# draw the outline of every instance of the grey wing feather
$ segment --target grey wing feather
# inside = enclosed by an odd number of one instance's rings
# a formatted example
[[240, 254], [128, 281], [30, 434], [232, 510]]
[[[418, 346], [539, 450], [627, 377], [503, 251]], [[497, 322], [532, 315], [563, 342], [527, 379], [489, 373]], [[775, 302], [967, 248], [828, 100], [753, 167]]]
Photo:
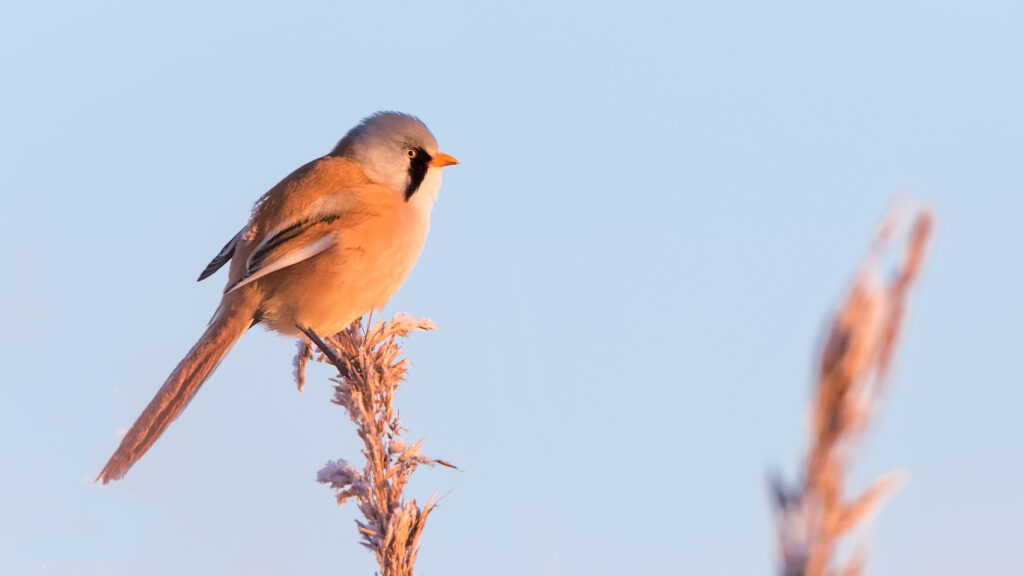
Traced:
[[243, 228], [229, 241], [205, 268], [200, 275], [197, 281], [201, 281], [212, 275], [233, 257], [235, 249], [246, 228]]

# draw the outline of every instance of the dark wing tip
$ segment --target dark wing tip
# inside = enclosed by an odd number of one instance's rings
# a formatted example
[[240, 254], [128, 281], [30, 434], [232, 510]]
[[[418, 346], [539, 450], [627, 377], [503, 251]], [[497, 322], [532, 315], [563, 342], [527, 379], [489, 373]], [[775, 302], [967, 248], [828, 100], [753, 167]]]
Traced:
[[209, 277], [215, 273], [220, 267], [220, 265], [214, 266], [212, 263], [206, 267], [198, 277], [197, 282], [199, 282]]
[[235, 248], [245, 229], [245, 227], [230, 240], [204, 269], [196, 281], [201, 281], [212, 275], [233, 257]]

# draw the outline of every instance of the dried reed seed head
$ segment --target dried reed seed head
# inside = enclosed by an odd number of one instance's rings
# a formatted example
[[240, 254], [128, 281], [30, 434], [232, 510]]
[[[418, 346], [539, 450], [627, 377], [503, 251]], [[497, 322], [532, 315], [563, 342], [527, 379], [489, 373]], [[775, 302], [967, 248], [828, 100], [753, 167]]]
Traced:
[[[813, 412], [812, 444], [806, 467], [803, 487], [799, 490], [789, 490], [780, 485], [776, 489], [778, 515], [776, 526], [783, 573], [788, 576], [822, 576], [827, 571], [840, 538], [874, 513], [885, 498], [901, 486], [905, 475], [890, 474], [875, 482], [858, 497], [849, 502], [843, 500], [844, 480], [853, 448], [865, 429], [884, 392], [889, 365], [904, 320], [908, 290], [920, 272], [934, 226], [934, 219], [928, 210], [919, 208], [911, 214], [904, 205], [896, 204], [883, 221], [844, 305], [836, 315], [822, 351], [819, 385]], [[901, 268], [887, 286], [878, 280], [882, 253], [891, 248], [899, 233], [908, 228], [909, 232]], [[863, 572], [866, 554], [856, 554], [837, 573], [853, 576]]]
[[[360, 472], [343, 460], [328, 463], [318, 473], [318, 480], [333, 487], [338, 504], [354, 497], [365, 520], [357, 522], [363, 545], [374, 551], [383, 576], [411, 576], [426, 519], [436, 506], [433, 495], [421, 511], [415, 500], [404, 501], [404, 489], [411, 473], [420, 465], [449, 464], [422, 454], [422, 439], [409, 446], [400, 435], [402, 430], [394, 402], [399, 386], [406, 374], [406, 363], [396, 339], [414, 331], [437, 329], [433, 322], [401, 314], [388, 322], [377, 321], [365, 329], [362, 320], [356, 321], [345, 330], [327, 339], [335, 353], [339, 377], [331, 380], [335, 383], [334, 401], [346, 409], [364, 443], [365, 466]], [[317, 360], [328, 360], [320, 355]]]
[[298, 348], [296, 356], [293, 361], [294, 375], [299, 393], [304, 393], [306, 381], [306, 369], [308, 362], [313, 356], [313, 347], [311, 342], [307, 339], [303, 339], [296, 342]]

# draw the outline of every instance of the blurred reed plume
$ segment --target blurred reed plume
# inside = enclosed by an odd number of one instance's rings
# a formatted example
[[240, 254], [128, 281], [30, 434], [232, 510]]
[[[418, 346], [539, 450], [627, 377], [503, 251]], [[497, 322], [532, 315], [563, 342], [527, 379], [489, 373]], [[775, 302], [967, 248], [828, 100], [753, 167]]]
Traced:
[[[415, 331], [437, 329], [433, 322], [400, 313], [387, 323], [379, 321], [364, 329], [361, 318], [341, 332], [323, 341], [310, 334], [320, 351], [317, 360], [331, 363], [338, 371], [333, 402], [346, 409], [364, 445], [365, 464], [360, 471], [343, 459], [328, 462], [318, 471], [317, 481], [332, 486], [339, 505], [354, 497], [364, 518], [356, 521], [363, 545], [375, 553], [382, 576], [412, 576], [420, 539], [428, 516], [437, 506], [433, 495], [421, 509], [414, 500], [405, 500], [404, 491], [409, 477], [419, 466], [440, 464], [451, 467], [447, 462], [426, 456], [421, 451], [422, 439], [408, 446], [401, 436], [403, 432], [395, 405], [395, 397], [406, 373], [406, 363], [396, 339]], [[302, 342], [295, 362], [297, 383], [300, 391], [304, 388], [306, 363], [313, 355], [312, 345]]]
[[[776, 501], [776, 530], [783, 576], [821, 576], [828, 574], [855, 576], [863, 573], [866, 555], [860, 550], [845, 562], [834, 561], [836, 550], [842, 538], [876, 510], [884, 499], [903, 484], [903, 474], [891, 473], [874, 482], [857, 497], [846, 500], [844, 484], [855, 451], [886, 390], [889, 370], [906, 311], [908, 291], [920, 272], [932, 232], [933, 218], [926, 209], [897, 204], [889, 211], [855, 279], [847, 299], [832, 321], [823, 351], [818, 376], [817, 395], [811, 417], [811, 447], [803, 474], [803, 485], [790, 488], [775, 478], [773, 485]], [[881, 279], [882, 261], [887, 252], [905, 236], [906, 242], [905, 254], [892, 279], [886, 282]]]

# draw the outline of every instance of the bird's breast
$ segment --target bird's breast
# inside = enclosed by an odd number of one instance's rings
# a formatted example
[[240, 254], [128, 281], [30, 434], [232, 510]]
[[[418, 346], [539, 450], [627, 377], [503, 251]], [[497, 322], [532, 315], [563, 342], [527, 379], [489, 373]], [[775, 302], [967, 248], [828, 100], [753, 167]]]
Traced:
[[276, 331], [286, 334], [298, 334], [297, 325], [308, 327], [323, 335], [333, 334], [343, 329], [354, 320], [372, 310], [382, 308], [399, 289], [418, 259], [428, 232], [432, 198], [417, 199], [414, 195], [410, 202], [380, 207], [370, 215], [356, 219], [354, 224], [342, 219], [334, 232], [337, 242], [333, 247], [310, 259], [273, 273], [267, 277], [268, 291], [264, 308], [264, 322]]

